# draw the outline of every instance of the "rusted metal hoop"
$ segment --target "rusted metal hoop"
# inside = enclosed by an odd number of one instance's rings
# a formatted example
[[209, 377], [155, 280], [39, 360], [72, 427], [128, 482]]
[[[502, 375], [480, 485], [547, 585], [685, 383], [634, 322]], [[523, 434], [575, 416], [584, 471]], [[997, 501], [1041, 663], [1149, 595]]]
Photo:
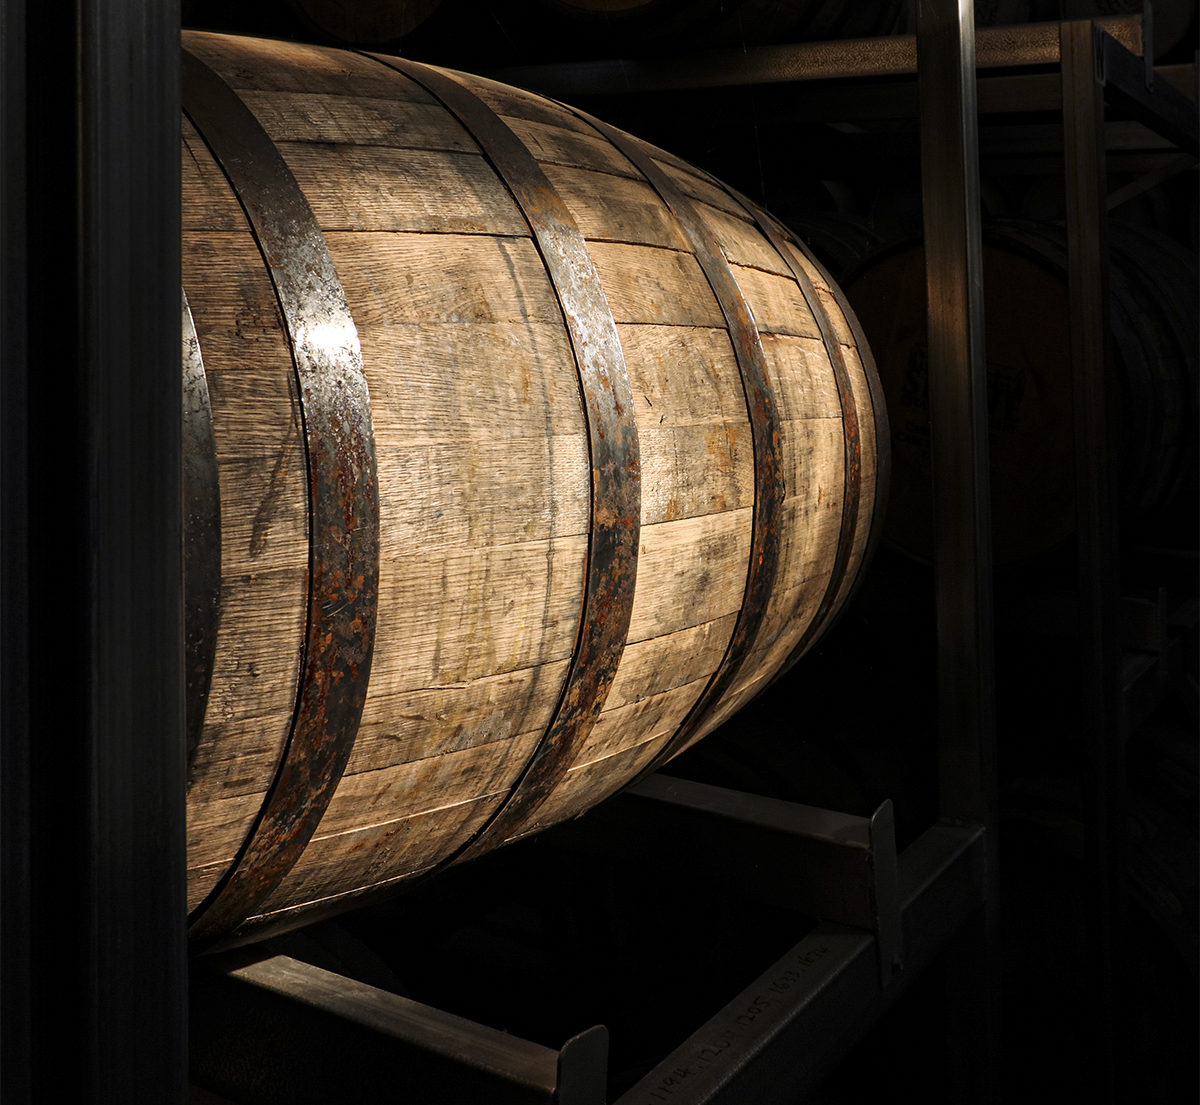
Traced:
[[450, 861], [467, 858], [518, 833], [531, 819], [565, 775], [603, 708], [622, 656], [632, 614], [640, 530], [640, 453], [634, 402], [616, 325], [582, 233], [568, 209], [527, 147], [481, 98], [447, 73], [410, 61], [367, 53], [372, 58], [415, 81], [438, 100], [463, 125], [511, 193], [531, 229], [562, 310], [575, 357], [588, 432], [592, 479], [588, 553], [579, 634], [557, 708], [535, 751], [501, 807]]
[[[864, 568], [871, 560], [882, 536], [889, 498], [891, 462], [890, 447], [890, 432], [885, 399], [872, 352], [860, 324], [843, 291], [823, 265], [799, 238], [764, 212], [786, 243], [802, 254], [816, 270], [830, 291], [848, 325], [861, 361], [870, 397], [874, 438], [875, 474], [872, 517], [861, 564]], [[833, 614], [834, 621], [839, 612], [849, 606], [863, 583], [865, 572], [860, 568], [843, 603]], [[778, 674], [784, 673], [800, 656], [795, 650]]]
[[857, 407], [842, 348], [828, 316], [807, 273], [795, 260], [778, 227], [766, 212], [732, 189], [726, 188], [727, 193], [745, 208], [793, 275], [816, 323], [833, 370], [842, 414], [844, 450], [843, 454], [844, 472], [842, 510], [837, 548], [830, 578], [815, 613], [776, 676], [783, 674], [800, 658], [825, 627], [827, 619], [833, 610], [848, 567], [857, 527], [861, 489], [861, 445]]
[[373, 649], [378, 597], [379, 519], [373, 425], [357, 332], [323, 234], [300, 187], [270, 137], [236, 92], [212, 68], [183, 50], [183, 108], [225, 173], [247, 216], [274, 285], [288, 333], [301, 402], [309, 475], [310, 568], [307, 620], [300, 686], [288, 740], [274, 781], [256, 821], [229, 872], [193, 914], [189, 936], [203, 944], [237, 929], [285, 878], [311, 838], [341, 778], [352, 749], [366, 695]]
[[679, 728], [637, 778], [651, 773], [682, 749], [735, 681], [758, 636], [777, 575], [780, 551], [782, 508], [785, 491], [782, 474], [779, 420], [759, 333], [750, 308], [712, 230], [701, 220], [691, 201], [640, 144], [627, 135], [577, 109], [569, 109], [599, 131], [634, 164], [668, 207], [693, 251], [725, 317], [746, 399], [754, 452], [755, 491], [750, 553], [743, 601], [723, 659]]
[[201, 349], [186, 294], [182, 289], [182, 317], [183, 419], [182, 423], [183, 483], [185, 654], [185, 698], [187, 777], [190, 786], [213, 673], [221, 603], [221, 511], [216, 449], [209, 396]]

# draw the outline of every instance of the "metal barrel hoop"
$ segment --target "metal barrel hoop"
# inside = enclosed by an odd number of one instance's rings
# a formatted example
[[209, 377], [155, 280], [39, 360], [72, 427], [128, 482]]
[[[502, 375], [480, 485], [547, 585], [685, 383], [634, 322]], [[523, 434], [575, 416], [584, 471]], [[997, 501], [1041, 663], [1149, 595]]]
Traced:
[[830, 616], [835, 613], [835, 604], [845, 578], [857, 529], [862, 481], [862, 453], [858, 411], [843, 349], [826, 311], [807, 272], [796, 260], [779, 227], [765, 211], [734, 190], [726, 188], [727, 192], [749, 212], [760, 230], [792, 274], [820, 332], [822, 342], [833, 371], [842, 417], [844, 452], [842, 511], [837, 549], [830, 577], [816, 611], [774, 679], [787, 672], [824, 630]]
[[759, 333], [749, 305], [711, 228], [703, 221], [690, 200], [640, 143], [627, 135], [580, 110], [568, 108], [610, 141], [640, 172], [666, 205], [695, 254], [726, 321], [745, 396], [753, 443], [755, 484], [751, 542], [744, 596], [726, 652], [712, 676], [680, 726], [632, 783], [648, 775], [685, 747], [722, 696], [732, 687], [757, 639], [776, 580], [780, 553], [784, 487], [782, 474], [779, 420]]
[[[876, 473], [872, 519], [863, 559], [864, 564], [869, 563], [881, 539], [888, 506], [891, 473], [890, 431], [885, 398], [873, 355], [863, 330], [843, 291], [820, 261], [799, 237], [764, 211], [767, 219], [791, 248], [802, 254], [820, 275], [841, 311], [852, 335], [862, 364], [870, 398], [875, 445]], [[864, 574], [860, 571], [842, 608], [848, 605], [862, 584]]]
[[467, 86], [443, 70], [394, 57], [364, 53], [414, 81], [440, 102], [465, 128], [508, 189], [529, 226], [560, 305], [575, 358], [587, 429], [591, 476], [591, 495], [587, 561], [579, 633], [557, 707], [535, 750], [501, 806], [446, 863], [465, 859], [521, 832], [565, 776], [578, 750], [598, 719], [620, 663], [632, 615], [640, 533], [640, 450], [633, 397], [617, 327], [581, 230], [532, 153], [499, 115]]
[[308, 464], [310, 547], [309, 592], [300, 685], [289, 735], [273, 784], [256, 821], [228, 873], [192, 915], [190, 937], [200, 944], [243, 923], [286, 877], [312, 837], [344, 772], [358, 729], [369, 680], [378, 602], [379, 514], [374, 438], [368, 390], [356, 328], [322, 231], [300, 187], [271, 138], [237, 93], [211, 68], [185, 49], [183, 53], [183, 108], [228, 179], [248, 219], [274, 285], [287, 330], [298, 387]]

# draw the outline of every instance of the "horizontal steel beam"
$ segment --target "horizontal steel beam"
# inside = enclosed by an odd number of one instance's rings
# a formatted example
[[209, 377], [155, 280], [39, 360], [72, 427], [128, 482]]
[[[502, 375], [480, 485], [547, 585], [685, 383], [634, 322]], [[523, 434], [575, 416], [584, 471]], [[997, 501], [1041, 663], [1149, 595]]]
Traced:
[[724, 885], [759, 900], [822, 919], [856, 927], [879, 936], [880, 979], [886, 986], [901, 957], [893, 810], [886, 800], [870, 819], [655, 774], [577, 820], [566, 822], [543, 835], [543, 843], [610, 857], [622, 863], [662, 868], [684, 877]]
[[[881, 163], [891, 166], [903, 165], [915, 171], [920, 152], [916, 133], [908, 132], [883, 133], [873, 130], [847, 131], [814, 125], [804, 129], [803, 145], [808, 155], [808, 165], [796, 169], [827, 180], [831, 172], [877, 171]], [[1042, 172], [1062, 171], [1063, 135], [1062, 125], [1042, 124], [1038, 125], [981, 127], [979, 134], [980, 159], [984, 164], [1015, 165], [1039, 165]], [[1173, 144], [1134, 121], [1116, 121], [1106, 126], [1106, 143], [1111, 156], [1120, 157], [1119, 165], [1148, 165], [1146, 172], [1155, 172], [1155, 180], [1127, 189], [1126, 199], [1176, 172], [1196, 167], [1196, 159], [1189, 154], [1180, 154]], [[758, 126], [790, 126], [795, 131], [795, 109], [788, 121], [783, 118], [784, 112], [770, 109], [757, 116]], [[698, 122], [696, 135], [709, 124]]]
[[[807, 122], [844, 122], [873, 119], [915, 118], [918, 114], [916, 83], [909, 81], [841, 85], [822, 82], [796, 88], [795, 114]], [[981, 115], [1011, 113], [1060, 111], [1062, 104], [1060, 79], [1056, 73], [1019, 73], [979, 78], [977, 82], [977, 108]], [[1195, 66], [1187, 64], [1156, 67], [1154, 71], [1154, 91], [1173, 104], [1173, 114], [1180, 107], [1179, 102], [1195, 104], [1181, 90], [1195, 85]], [[1134, 65], [1144, 85], [1144, 69], [1139, 59]], [[1158, 130], [1144, 118], [1144, 126]], [[1120, 72], [1131, 71], [1134, 67], [1126, 65]], [[1122, 126], [1119, 121], [1106, 126]]]
[[[626, 94], [672, 90], [789, 83], [816, 80], [912, 75], [916, 73], [916, 35], [908, 35], [764, 46], [741, 50], [706, 51], [654, 60], [618, 59], [505, 68], [488, 74], [501, 81], [561, 98], [589, 95]], [[1053, 64], [1059, 61], [1058, 23], [1044, 23], [979, 29], [975, 38], [978, 68], [999, 68]], [[1142, 51], [1141, 15], [1115, 16], [1099, 23], [1127, 48], [1139, 55]]]
[[1197, 116], [1197, 104], [1179, 91], [1170, 80], [1157, 80], [1153, 68], [1148, 69], [1140, 58], [1111, 36], [1097, 30], [1098, 46], [1102, 53], [1100, 60], [1100, 76], [1105, 86], [1105, 101], [1132, 115], [1150, 129], [1167, 138], [1180, 148], [1194, 155], [1200, 154], [1200, 123]]
[[[1041, 153], [1062, 153], [1064, 146], [1063, 126], [1057, 122], [1027, 125], [997, 125], [984, 128], [980, 132], [981, 152], [995, 157], [1006, 154], [1026, 156]], [[1106, 149], [1110, 152], [1119, 151], [1141, 151], [1174, 152], [1174, 144], [1135, 121], [1116, 120], [1107, 122], [1104, 128]]]
[[707, 1022], [618, 1100], [617, 1105], [735, 1105], [746, 1101], [774, 1105], [792, 1101], [823, 1078], [983, 904], [984, 874], [983, 832], [980, 828], [938, 825], [926, 832], [899, 857], [901, 914], [906, 965], [889, 988], [880, 988], [871, 935], [823, 922]]
[[[285, 956], [242, 949], [195, 963], [192, 976], [191, 1073], [196, 1086], [247, 1105], [322, 1105], [338, 1099], [372, 1104], [402, 1098], [413, 1105], [462, 1100], [508, 1105], [605, 1105], [607, 1033], [601, 1026], [580, 1034], [555, 1051]], [[906, 963], [889, 987], [881, 984], [874, 935], [834, 923], [821, 923], [622, 1097], [617, 1105], [730, 1105], [750, 1099], [781, 1103], [819, 1082], [984, 903], [984, 833], [977, 827], [938, 825], [928, 830], [899, 857], [897, 894]], [[830, 839], [856, 835], [859, 826], [842, 824], [835, 814], [824, 826]]]
[[190, 1032], [191, 1080], [199, 1086], [247, 1105], [325, 1105], [338, 1100], [364, 1105], [402, 1100], [413, 1103], [478, 1102], [490, 1105], [605, 1105], [608, 1033], [602, 1026], [582, 1032], [556, 1051], [300, 961], [260, 951], [240, 951], [196, 962], [192, 974]]

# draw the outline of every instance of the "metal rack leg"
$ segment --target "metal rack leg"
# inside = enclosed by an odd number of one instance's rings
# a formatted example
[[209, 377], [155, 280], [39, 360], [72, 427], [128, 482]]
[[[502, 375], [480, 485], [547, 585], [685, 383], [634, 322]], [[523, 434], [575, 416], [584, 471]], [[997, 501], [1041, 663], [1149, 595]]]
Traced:
[[1108, 258], [1104, 130], [1104, 94], [1100, 30], [1090, 20], [1061, 25], [1062, 88], [1066, 185], [1070, 317], [1071, 322], [1080, 590], [1080, 677], [1082, 734], [1087, 746], [1084, 781], [1086, 861], [1090, 894], [1089, 960], [1093, 965], [1089, 1006], [1095, 1021], [1091, 1034], [1095, 1044], [1093, 1101], [1115, 1101], [1119, 1084], [1115, 1018], [1119, 971], [1114, 945], [1123, 923], [1123, 802], [1124, 772], [1120, 697], [1118, 520], [1114, 496], [1113, 404], [1110, 399]]
[[33, 937], [31, 911], [29, 683], [29, 623], [32, 613], [26, 582], [29, 570], [28, 509], [27, 369], [30, 341], [27, 301], [27, 92], [24, 6], [0, 2], [0, 367], [0, 579], [0, 931], [0, 1098], [21, 1105], [32, 1100], [32, 1036], [30, 1020], [34, 980], [30, 964]]
[[182, 612], [180, 608], [180, 339], [178, 304], [180, 223], [178, 5], [137, 0], [80, 0], [62, 5], [0, 0], [0, 363], [0, 553], [0, 929], [0, 1097], [9, 1105], [52, 1099], [176, 1105], [186, 1089], [185, 851]]
[[[975, 62], [973, 0], [922, 0], [918, 7], [917, 46], [928, 305], [929, 381], [935, 535], [941, 810], [944, 819], [985, 826], [988, 885], [982, 919], [957, 941], [959, 962], [947, 974], [965, 1000], [950, 1000], [951, 1008], [972, 1003], [979, 1013], [973, 1024], [951, 1016], [949, 1048], [956, 1071], [971, 1073], [969, 1086], [951, 1075], [957, 1100], [980, 1102], [995, 1099], [999, 985], [994, 950], [996, 927], [994, 737], [994, 686], [990, 514]], [[966, 963], [971, 963], [972, 982], [965, 984]]]

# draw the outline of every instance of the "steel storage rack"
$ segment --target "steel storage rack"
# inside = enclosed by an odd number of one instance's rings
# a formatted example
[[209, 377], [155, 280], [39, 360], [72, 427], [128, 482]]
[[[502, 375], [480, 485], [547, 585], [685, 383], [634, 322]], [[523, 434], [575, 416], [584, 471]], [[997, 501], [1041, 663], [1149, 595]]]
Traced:
[[[997, 988], [993, 970], [995, 890], [991, 620], [981, 312], [977, 273], [979, 242], [971, 6], [945, 4], [924, 10], [916, 36], [874, 45], [901, 54], [900, 71], [920, 71], [925, 175], [940, 219], [930, 227], [932, 300], [948, 304], [934, 324], [935, 431], [945, 522], [940, 577], [942, 820], [896, 858], [889, 802], [866, 819], [655, 776], [556, 834], [572, 846], [633, 860], [640, 840], [655, 839], [657, 853], [678, 872], [683, 842], [749, 897], [779, 900], [825, 920], [620, 1098], [621, 1103], [787, 1101], [813, 1087], [851, 1043], [938, 954], [951, 956], [961, 991], [955, 1005], [957, 1094], [964, 1100], [984, 1100], [994, 1087]], [[400, 1062], [432, 1100], [469, 1092], [502, 1100], [605, 1101], [603, 1037], [593, 1029], [556, 1053], [455, 1018], [452, 1038], [431, 1039], [429, 1026], [447, 1014], [417, 1012], [405, 1001], [296, 961], [247, 953], [226, 959], [224, 974], [204, 976], [203, 1023], [215, 1026], [218, 1011], [241, 1006], [248, 1018], [214, 1028], [202, 1043], [199, 1077], [209, 1087], [245, 1092], [229, 1069], [234, 1048], [243, 1067], [258, 1005], [289, 1018], [295, 1045], [271, 1069], [286, 1080], [288, 1100], [318, 1100], [335, 1085], [367, 1096], [386, 1083]], [[505, 80], [568, 98], [590, 89], [588, 66], [502, 74]], [[357, 1048], [330, 1073], [327, 1048], [316, 1045], [342, 1018], [355, 1022], [375, 1059], [364, 1064]], [[681, 83], [646, 66], [641, 83], [616, 77], [629, 90]], [[830, 52], [860, 66], [854, 43], [794, 48]], [[272, 1032], [251, 1053], [265, 1058], [279, 1042]], [[713, 73], [726, 57], [687, 71]], [[566, 75], [574, 84], [565, 94], [553, 81]], [[735, 80], [755, 79], [746, 69]]]
[[[1160, 638], [1139, 655], [1124, 650], [1140, 602], [1121, 597], [1116, 476], [1117, 453], [1110, 342], [1107, 241], [1108, 210], [1182, 169], [1194, 168], [1197, 151], [1196, 65], [1153, 68], [1150, 9], [1138, 17], [978, 30], [977, 55], [958, 89], [935, 54], [932, 9], [921, 4], [917, 34], [864, 42], [810, 43], [648, 63], [627, 61], [507, 70], [501, 77], [562, 98], [604, 94], [608, 99], [686, 89], [756, 87], [758, 104], [779, 127], [792, 117], [838, 123], [919, 116], [929, 303], [934, 304], [929, 319], [934, 486], [943, 818], [957, 808], [972, 784], [954, 770], [953, 733], [975, 735], [984, 750], [994, 740], [989, 547], [986, 526], [987, 476], [982, 389], [950, 399], [960, 381], [952, 366], [979, 365], [982, 318], [979, 302], [953, 302], [951, 272], [981, 291], [978, 264], [978, 142], [974, 113], [1061, 114], [1059, 145], [1064, 170], [1078, 514], [1078, 598], [1069, 602], [1080, 649], [1080, 700], [1086, 748], [1084, 812], [1092, 992], [1090, 996], [1096, 1100], [1111, 1100], [1119, 1085], [1116, 994], [1121, 969], [1116, 944], [1124, 907], [1124, 742], [1182, 674], [1185, 633], [1171, 630], [1161, 596], [1149, 616]], [[1107, 196], [1105, 108], [1146, 127], [1165, 146], [1140, 178]], [[966, 171], [956, 168], [954, 134], [938, 129], [961, 111]], [[995, 828], [995, 808], [979, 793], [971, 811]], [[942, 335], [954, 332], [960, 344], [940, 351]], [[1039, 621], [1053, 621], [1053, 611], [1035, 601]], [[975, 223], [964, 237], [953, 238], [963, 220]], [[762, 96], [783, 84], [790, 95]], [[967, 216], [955, 202], [965, 190]], [[990, 766], [975, 780], [996, 778]], [[894, 78], [917, 72], [916, 83]], [[969, 426], [978, 445], [967, 445]]]
[[[4, 568], [2, 633], [3, 1019], [0, 1083], [5, 1100], [24, 1105], [52, 1083], [76, 1100], [184, 1101], [186, 1069], [182, 743], [182, 685], [178, 598], [179, 438], [142, 430], [176, 425], [179, 391], [162, 386], [160, 365], [175, 363], [179, 212], [145, 198], [178, 194], [176, 13], [153, 4], [77, 2], [82, 54], [54, 49], [49, 15], [8, 0], [3, 4], [3, 370], [0, 415]], [[1119, 849], [1112, 846], [1119, 804], [1121, 682], [1105, 342], [1103, 112], [1113, 102], [1195, 153], [1196, 108], [1092, 22], [980, 35], [977, 60], [970, 0], [923, 2], [916, 35], [861, 44], [825, 43], [712, 56], [705, 63], [548, 68], [506, 78], [567, 99], [615, 80], [618, 92], [772, 80], [806, 89], [797, 110], [895, 110], [899, 100], [921, 118], [930, 302], [931, 419], [936, 455], [940, 820], [897, 856], [888, 803], [866, 819], [655, 777], [570, 827], [565, 846], [628, 856], [646, 832], [704, 843], [741, 889], [824, 918], [821, 923], [624, 1096], [620, 1103], [787, 1101], [806, 1093], [936, 955], [948, 956], [957, 982], [954, 1097], [974, 1103], [995, 1094], [997, 1048], [995, 735], [976, 113], [1000, 102], [1062, 112], [1065, 130], [1081, 513], [1081, 611], [1094, 753], [1091, 832], [1099, 956], [1110, 963], [1119, 911]], [[605, 1033], [592, 1029], [554, 1051], [297, 961], [242, 952], [193, 974], [194, 1068], [223, 1065], [244, 1100], [270, 1099], [263, 1077], [292, 1078], [291, 1100], [371, 1099], [403, 1085], [409, 1100], [605, 1102]], [[975, 79], [986, 60], [1001, 66], [1058, 64], [1060, 70]], [[89, 554], [63, 557], [64, 576], [51, 583], [48, 555], [65, 544]], [[917, 73], [918, 83], [855, 85], [855, 77]], [[70, 463], [55, 460], [56, 431], [65, 424]], [[35, 145], [29, 131], [50, 122], [62, 135]], [[1101, 1028], [1111, 1034], [1111, 995], [1101, 992]], [[68, 217], [53, 218], [52, 197], [64, 197]], [[191, 1088], [193, 1102], [215, 1100], [207, 1089]]]

